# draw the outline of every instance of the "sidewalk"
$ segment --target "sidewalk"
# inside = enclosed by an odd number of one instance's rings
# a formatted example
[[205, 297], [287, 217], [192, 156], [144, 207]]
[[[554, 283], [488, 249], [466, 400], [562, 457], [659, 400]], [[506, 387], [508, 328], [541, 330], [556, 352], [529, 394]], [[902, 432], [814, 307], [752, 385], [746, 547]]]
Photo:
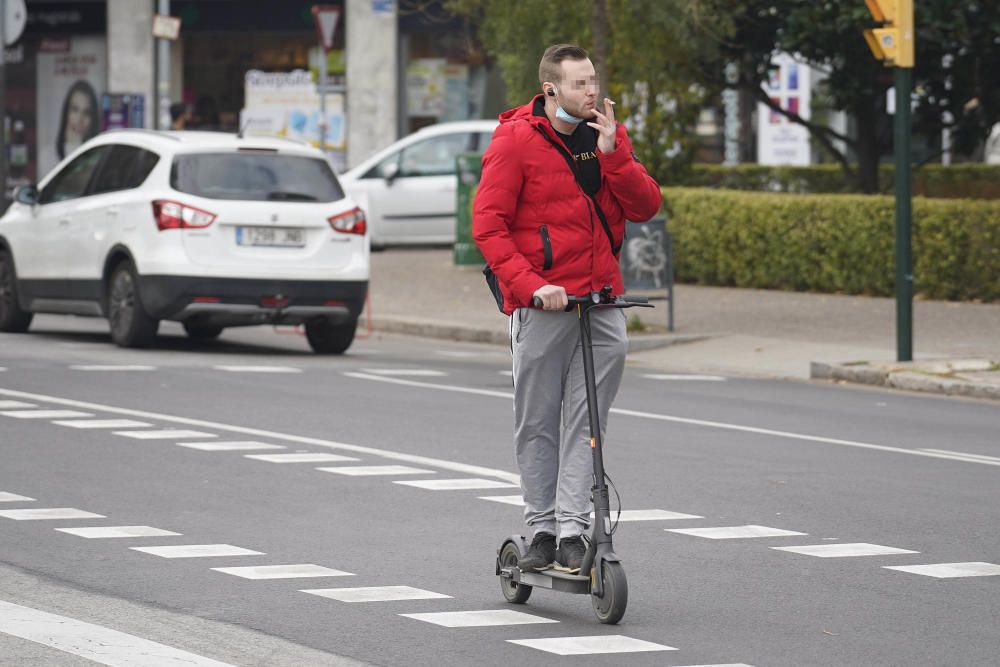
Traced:
[[[647, 329], [631, 336], [630, 362], [668, 372], [726, 373], [758, 377], [820, 378], [1000, 399], [1000, 305], [918, 301], [914, 303], [914, 363], [896, 365], [895, 303], [893, 299], [680, 285], [675, 288], [675, 332], [667, 333], [667, 302], [656, 302], [656, 308], [627, 310], [629, 317], [638, 317]], [[455, 267], [450, 249], [393, 249], [372, 254], [371, 315], [375, 332], [390, 332], [465, 341], [507, 344], [507, 319], [497, 310], [478, 267]], [[947, 366], [938, 360], [967, 363]]]

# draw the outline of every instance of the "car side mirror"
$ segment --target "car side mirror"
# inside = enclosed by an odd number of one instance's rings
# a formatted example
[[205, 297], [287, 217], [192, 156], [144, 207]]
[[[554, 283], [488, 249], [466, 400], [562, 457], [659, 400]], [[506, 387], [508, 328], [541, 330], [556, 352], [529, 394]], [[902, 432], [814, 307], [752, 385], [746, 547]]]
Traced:
[[39, 197], [39, 191], [35, 185], [26, 185], [18, 188], [15, 193], [14, 199], [19, 203], [32, 206], [38, 203]]
[[400, 174], [400, 168], [398, 163], [391, 163], [382, 168], [382, 175], [387, 184], [391, 184]]

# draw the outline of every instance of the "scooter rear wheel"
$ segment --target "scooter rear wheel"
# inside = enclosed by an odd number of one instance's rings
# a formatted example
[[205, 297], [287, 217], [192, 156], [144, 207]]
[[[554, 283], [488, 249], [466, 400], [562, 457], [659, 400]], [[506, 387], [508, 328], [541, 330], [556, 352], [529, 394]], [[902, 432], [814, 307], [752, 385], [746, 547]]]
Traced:
[[[515, 604], [522, 604], [526, 602], [530, 596], [532, 591], [532, 587], [527, 585], [520, 584], [512, 580], [505, 577], [500, 577], [501, 590], [506, 601]], [[513, 542], [509, 542], [504, 545], [499, 556], [500, 564], [501, 568], [516, 566], [518, 560], [521, 554], [517, 546]]]
[[596, 616], [602, 624], [617, 624], [625, 614], [628, 598], [628, 585], [623, 566], [617, 562], [604, 562], [602, 572], [603, 597], [598, 597], [592, 593], [592, 602]]

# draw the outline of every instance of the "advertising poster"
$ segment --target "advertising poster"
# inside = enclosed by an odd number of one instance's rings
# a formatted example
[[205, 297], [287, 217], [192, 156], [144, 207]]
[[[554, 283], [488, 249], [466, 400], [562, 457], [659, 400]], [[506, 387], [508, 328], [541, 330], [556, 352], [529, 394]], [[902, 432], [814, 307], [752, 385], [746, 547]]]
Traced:
[[37, 83], [37, 139], [38, 173], [40, 179], [81, 144], [100, 132], [102, 119], [100, 101], [106, 87], [106, 40], [102, 37], [67, 37], [44, 41], [36, 59]]
[[430, 117], [439, 118], [445, 114], [446, 94], [446, 71], [447, 61], [442, 58], [418, 58], [410, 61], [407, 70], [406, 90], [407, 98], [408, 116], [415, 117]]
[[[811, 165], [812, 159], [809, 132], [802, 126], [791, 122], [783, 115], [764, 104], [758, 104], [758, 163], [768, 165]], [[768, 72], [767, 91], [772, 101], [783, 109], [796, 114], [805, 119], [810, 119], [811, 70], [786, 53], [778, 53], [772, 59], [772, 69]]]

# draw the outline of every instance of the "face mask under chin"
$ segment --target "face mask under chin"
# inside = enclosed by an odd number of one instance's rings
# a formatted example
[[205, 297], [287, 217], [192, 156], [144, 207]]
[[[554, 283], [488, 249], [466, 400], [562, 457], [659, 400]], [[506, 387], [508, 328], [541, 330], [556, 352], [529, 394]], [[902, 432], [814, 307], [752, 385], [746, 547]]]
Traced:
[[565, 111], [562, 106], [557, 103], [556, 117], [560, 120], [575, 125], [582, 123], [585, 119], [574, 116]]

